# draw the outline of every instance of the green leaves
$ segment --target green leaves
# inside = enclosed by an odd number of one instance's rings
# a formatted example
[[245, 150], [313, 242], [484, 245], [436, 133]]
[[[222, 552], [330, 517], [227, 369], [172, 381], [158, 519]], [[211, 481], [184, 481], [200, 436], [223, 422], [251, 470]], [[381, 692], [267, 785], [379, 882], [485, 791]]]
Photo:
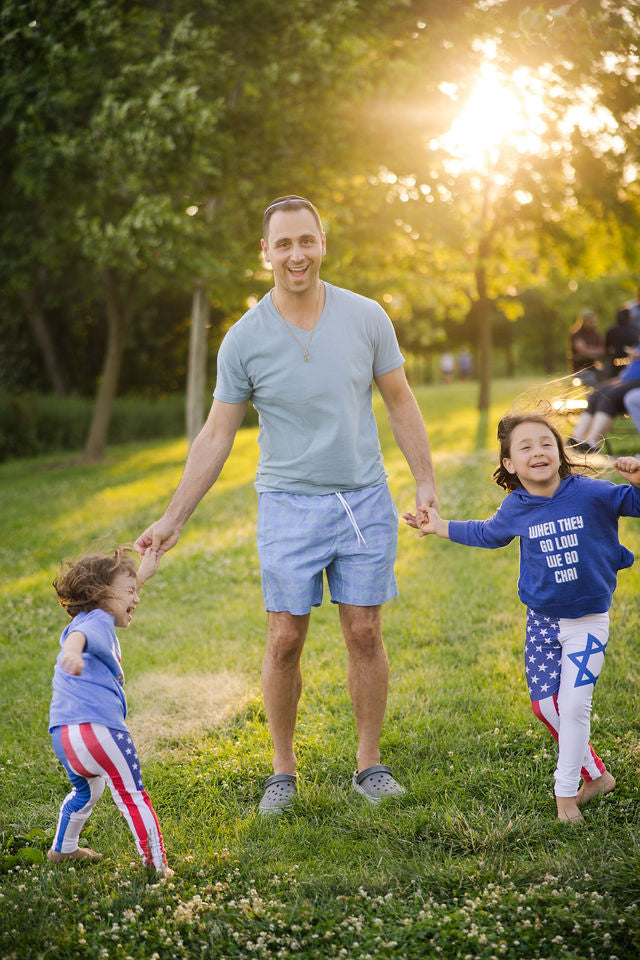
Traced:
[[25, 835], [8, 835], [0, 837], [0, 872], [10, 869], [19, 864], [40, 864], [46, 861], [46, 850], [52, 840], [52, 836], [47, 836], [41, 828], [34, 828]]

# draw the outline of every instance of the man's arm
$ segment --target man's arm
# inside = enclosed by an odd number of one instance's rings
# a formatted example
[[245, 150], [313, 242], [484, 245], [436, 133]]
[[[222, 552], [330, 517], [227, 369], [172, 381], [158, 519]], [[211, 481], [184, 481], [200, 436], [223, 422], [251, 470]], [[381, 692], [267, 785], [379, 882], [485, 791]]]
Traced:
[[216, 481], [232, 448], [236, 433], [242, 421], [247, 403], [227, 403], [214, 399], [207, 421], [191, 446], [180, 482], [163, 516], [144, 531], [133, 545], [141, 557], [150, 546], [160, 556], [173, 547], [179, 538], [183, 526], [205, 494]]
[[403, 367], [398, 368], [374, 379], [384, 401], [388, 418], [396, 441], [406, 460], [416, 482], [416, 505], [419, 510], [431, 506], [437, 509], [438, 505], [435, 476], [432, 463], [428, 435], [416, 400], [407, 382]]

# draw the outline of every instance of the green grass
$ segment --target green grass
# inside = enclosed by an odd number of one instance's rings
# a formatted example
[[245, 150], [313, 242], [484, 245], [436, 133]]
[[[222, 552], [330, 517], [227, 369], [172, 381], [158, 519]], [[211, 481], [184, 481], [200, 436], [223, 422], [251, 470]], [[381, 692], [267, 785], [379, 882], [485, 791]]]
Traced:
[[[382, 742], [383, 757], [409, 789], [395, 805], [371, 810], [350, 788], [356, 740], [345, 680], [346, 658], [335, 609], [328, 601], [314, 613], [303, 661], [305, 681], [296, 736], [302, 792], [294, 814], [265, 822], [255, 814], [264, 778], [270, 773], [270, 743], [258, 684], [265, 624], [254, 539], [256, 431], [242, 430], [219, 482], [196, 511], [178, 545], [149, 584], [131, 629], [121, 632], [132, 728], [142, 752], [146, 784], [161, 822], [175, 878], [160, 885], [139, 863], [127, 827], [107, 795], [99, 803], [85, 833], [105, 859], [91, 867], [50, 866], [43, 859], [68, 782], [53, 755], [46, 730], [52, 670], [64, 617], [50, 584], [63, 557], [133, 539], [162, 510], [180, 475], [186, 445], [175, 440], [110, 448], [106, 464], [65, 466], [44, 457], [0, 465], [2, 513], [1, 570], [0, 958], [187, 958], [198, 957], [493, 958], [626, 960], [640, 951], [638, 667], [640, 641], [637, 570], [622, 571], [612, 613], [610, 648], [594, 701], [593, 742], [618, 779], [616, 794], [588, 805], [583, 826], [566, 828], [556, 822], [552, 786], [556, 746], [530, 712], [522, 668], [524, 610], [516, 597], [517, 544], [496, 552], [476, 551], [401, 529], [397, 572], [401, 595], [385, 609], [385, 637], [391, 663], [390, 695]], [[474, 383], [417, 390], [433, 444], [443, 516], [484, 517], [497, 508], [502, 492], [491, 483], [496, 417], [527, 384], [499, 381], [491, 415], [478, 422]], [[394, 499], [402, 511], [411, 506], [412, 481], [378, 406], [378, 419]], [[623, 543], [640, 550], [637, 520], [621, 521]]]

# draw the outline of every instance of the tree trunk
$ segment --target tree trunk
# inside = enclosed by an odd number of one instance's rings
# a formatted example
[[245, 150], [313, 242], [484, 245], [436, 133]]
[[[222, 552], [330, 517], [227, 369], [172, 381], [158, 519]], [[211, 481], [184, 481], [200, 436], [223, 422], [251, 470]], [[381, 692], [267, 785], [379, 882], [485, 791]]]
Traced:
[[60, 397], [66, 396], [68, 392], [67, 383], [58, 355], [56, 344], [49, 329], [39, 293], [36, 288], [32, 288], [21, 291], [20, 296], [32, 334], [42, 356], [46, 377], [53, 392]]
[[116, 276], [112, 269], [106, 269], [103, 273], [108, 329], [107, 348], [94, 409], [93, 417], [83, 455], [85, 461], [94, 461], [104, 458], [106, 448], [113, 401], [117, 389], [123, 352], [126, 321], [125, 311], [118, 301]]
[[507, 326], [505, 334], [505, 338], [504, 347], [505, 351], [506, 373], [507, 377], [512, 378], [515, 376], [515, 370], [516, 366], [515, 361], [515, 357], [511, 327]]
[[[205, 401], [207, 362], [207, 344], [210, 313], [210, 305], [206, 292], [205, 280], [201, 279], [196, 282], [193, 293], [186, 391], [186, 431], [189, 444], [193, 442], [205, 420]], [[213, 222], [215, 214], [222, 207], [222, 199], [216, 196], [209, 199], [205, 207], [205, 222], [210, 226]]]
[[475, 307], [477, 320], [478, 340], [478, 375], [479, 383], [478, 406], [479, 411], [488, 410], [490, 403], [490, 392], [492, 368], [492, 306], [488, 298], [484, 297], [476, 302]]
[[493, 313], [493, 306], [487, 295], [487, 263], [491, 250], [491, 238], [494, 227], [488, 226], [491, 206], [491, 185], [488, 178], [484, 186], [482, 205], [481, 226], [482, 232], [478, 245], [475, 272], [477, 299], [475, 306], [476, 310], [478, 334], [478, 372], [479, 386], [478, 407], [479, 411], [488, 411], [490, 404], [490, 393], [492, 369]]
[[203, 426], [205, 415], [205, 399], [207, 364], [207, 336], [210, 314], [210, 305], [204, 282], [200, 281], [196, 285], [193, 292], [188, 364], [186, 408], [186, 430], [189, 446], [193, 441]]
[[477, 260], [475, 270], [477, 298], [473, 308], [476, 314], [477, 334], [479, 391], [478, 404], [478, 410], [488, 410], [490, 403], [490, 390], [492, 370], [493, 312], [492, 304], [487, 295], [486, 260], [488, 253], [489, 240], [485, 236], [479, 244]]
[[556, 369], [555, 342], [556, 312], [550, 309], [543, 308], [543, 345], [544, 369], [545, 373], [550, 374]]

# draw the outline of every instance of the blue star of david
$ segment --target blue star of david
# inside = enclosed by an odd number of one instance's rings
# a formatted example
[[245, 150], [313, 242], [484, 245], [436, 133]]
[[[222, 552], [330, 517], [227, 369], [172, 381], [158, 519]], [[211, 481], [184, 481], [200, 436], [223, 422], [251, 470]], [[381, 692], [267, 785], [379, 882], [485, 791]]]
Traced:
[[588, 664], [590, 656], [597, 653], [606, 653], [606, 643], [604, 644], [591, 634], [587, 634], [587, 645], [583, 651], [569, 654], [568, 657], [578, 668], [578, 673], [573, 687], [577, 687], [585, 685], [595, 684], [598, 678], [592, 672], [588, 670]]

